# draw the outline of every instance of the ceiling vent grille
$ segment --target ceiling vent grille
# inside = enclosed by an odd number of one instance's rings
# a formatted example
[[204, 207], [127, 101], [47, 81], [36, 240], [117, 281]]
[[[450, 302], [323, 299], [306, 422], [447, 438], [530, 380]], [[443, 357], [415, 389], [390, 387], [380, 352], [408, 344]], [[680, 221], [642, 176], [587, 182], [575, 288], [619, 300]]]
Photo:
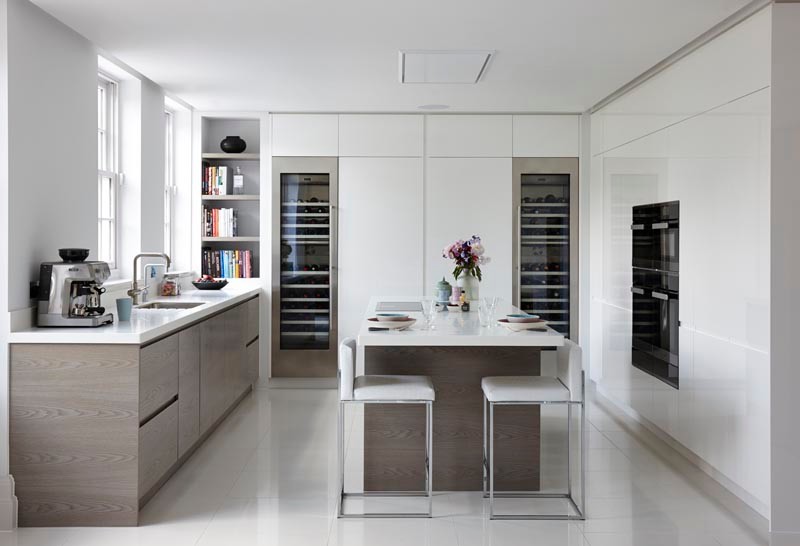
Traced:
[[400, 50], [399, 55], [399, 75], [401, 83], [454, 84], [477, 84], [485, 74], [490, 61], [494, 55], [494, 51], [484, 50]]

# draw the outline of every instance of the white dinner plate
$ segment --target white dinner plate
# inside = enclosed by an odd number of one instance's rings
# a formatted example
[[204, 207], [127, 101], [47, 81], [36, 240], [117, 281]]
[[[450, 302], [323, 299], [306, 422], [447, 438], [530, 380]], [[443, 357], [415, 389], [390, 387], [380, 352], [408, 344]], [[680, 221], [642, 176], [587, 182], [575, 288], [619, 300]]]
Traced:
[[377, 317], [372, 317], [367, 320], [369, 327], [392, 329], [393, 330], [398, 330], [407, 328], [413, 325], [417, 320], [412, 318], [404, 321], [379, 321]]
[[545, 331], [548, 322], [544, 320], [540, 320], [536, 322], [516, 323], [510, 323], [506, 318], [497, 320], [498, 324], [499, 324], [513, 331], [518, 332], [528, 330], [534, 330]]

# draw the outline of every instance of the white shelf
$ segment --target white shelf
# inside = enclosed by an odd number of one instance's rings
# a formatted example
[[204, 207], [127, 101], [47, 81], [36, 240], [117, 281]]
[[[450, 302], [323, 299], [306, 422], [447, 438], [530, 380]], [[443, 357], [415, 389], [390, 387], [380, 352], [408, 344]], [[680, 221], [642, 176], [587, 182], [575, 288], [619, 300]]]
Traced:
[[260, 153], [234, 153], [214, 152], [209, 153], [202, 153], [202, 159], [207, 160], [260, 160]]
[[260, 241], [260, 237], [246, 236], [237, 236], [235, 237], [202, 237], [202, 242], [256, 242]]
[[260, 195], [202, 195], [201, 198], [204, 201], [256, 201], [260, 200]]

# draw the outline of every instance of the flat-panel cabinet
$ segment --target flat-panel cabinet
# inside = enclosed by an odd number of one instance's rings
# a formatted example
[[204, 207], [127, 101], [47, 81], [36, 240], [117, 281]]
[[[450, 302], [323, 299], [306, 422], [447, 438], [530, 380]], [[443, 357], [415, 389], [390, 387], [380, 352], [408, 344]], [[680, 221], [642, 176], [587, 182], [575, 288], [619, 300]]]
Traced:
[[344, 114], [339, 116], [339, 157], [421, 157], [423, 153], [423, 140], [424, 115], [405, 115], [397, 114], [393, 115], [375, 114]]
[[183, 456], [198, 440], [200, 436], [200, 345], [202, 325], [196, 325], [179, 332], [179, 376], [178, 415], [178, 455]]
[[225, 335], [225, 313], [215, 316], [202, 323], [201, 335], [200, 412], [200, 430], [202, 434], [210, 428], [224, 412], [227, 395], [226, 385], [227, 381]]
[[544, 157], [548, 158], [569, 157], [580, 157], [580, 115], [513, 115], [513, 157]]
[[376, 295], [406, 296], [413, 297], [423, 293], [422, 273], [423, 269], [423, 160], [419, 158], [342, 158], [340, 162], [339, 217], [339, 339], [356, 335], [370, 297]]
[[338, 114], [273, 114], [272, 119], [272, 156], [339, 156], [338, 129]]
[[178, 395], [178, 335], [173, 335], [142, 348], [140, 355], [140, 396], [139, 413], [140, 423], [143, 423], [164, 407]]
[[427, 174], [425, 186], [425, 294], [433, 295], [436, 281], [444, 277], [452, 282], [452, 262], [441, 257], [442, 250], [447, 244], [476, 235], [480, 236], [491, 262], [482, 267], [484, 277], [479, 289], [482, 296], [498, 296], [508, 301], [512, 299], [512, 279], [508, 273], [512, 267], [512, 219], [515, 213], [512, 203], [512, 158], [428, 158], [427, 163]]
[[139, 478], [138, 482], [139, 500], [147, 495], [154, 486], [159, 482], [178, 460], [178, 402], [174, 402], [141, 427], [139, 431]]
[[435, 115], [426, 117], [426, 137], [425, 142], [427, 157], [512, 157], [512, 115]]

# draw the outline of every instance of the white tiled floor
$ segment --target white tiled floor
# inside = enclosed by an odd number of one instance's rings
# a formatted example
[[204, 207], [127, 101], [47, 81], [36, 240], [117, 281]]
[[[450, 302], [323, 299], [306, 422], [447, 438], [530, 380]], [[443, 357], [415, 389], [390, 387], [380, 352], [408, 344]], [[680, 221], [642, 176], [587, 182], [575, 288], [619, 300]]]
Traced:
[[[334, 517], [336, 485], [336, 392], [331, 390], [276, 389], [255, 391], [239, 407], [145, 507], [139, 528], [24, 529], [0, 535], [0, 545], [69, 546], [297, 545], [453, 546], [534, 544], [541, 546], [748, 546], [766, 544], [763, 529], [752, 529], [722, 505], [729, 497], [711, 480], [661, 443], [657, 451], [628, 432], [625, 425], [596, 403], [589, 403], [588, 468], [587, 478], [588, 518], [585, 522], [486, 521], [481, 493], [443, 493], [435, 495], [433, 519], [378, 519], [338, 520]], [[564, 424], [550, 416], [544, 427], [542, 455], [545, 475], [563, 470], [563, 454], [557, 444], [565, 438], [553, 424]], [[362, 423], [356, 410], [348, 418], [348, 487], [357, 487], [360, 479]], [[559, 480], [550, 476], [544, 482], [556, 487]]]

